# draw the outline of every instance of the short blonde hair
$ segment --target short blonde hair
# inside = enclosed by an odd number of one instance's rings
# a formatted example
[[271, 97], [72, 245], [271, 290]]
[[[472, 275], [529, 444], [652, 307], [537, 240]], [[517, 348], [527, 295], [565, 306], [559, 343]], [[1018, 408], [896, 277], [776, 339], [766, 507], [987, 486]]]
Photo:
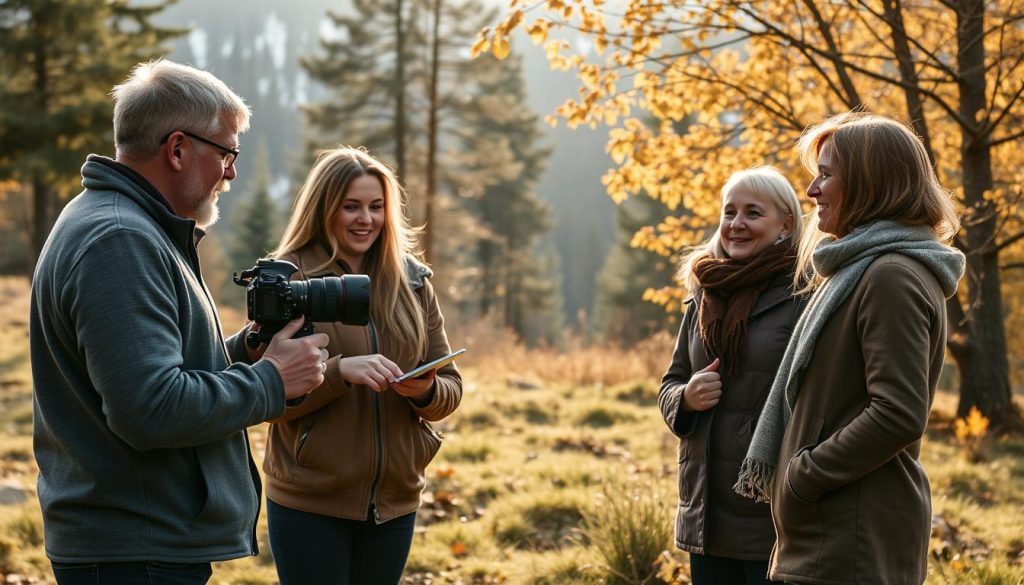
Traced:
[[[760, 201], [774, 206], [782, 216], [792, 218], [792, 227], [790, 231], [789, 240], [792, 245], [800, 241], [802, 230], [801, 207], [795, 191], [792, 185], [779, 170], [772, 166], [759, 166], [733, 173], [720, 190], [720, 196], [723, 203], [728, 194], [738, 187], [746, 188]], [[684, 257], [678, 277], [692, 294], [699, 286], [693, 268], [698, 261], [707, 257], [723, 258], [727, 256], [721, 241], [720, 225], [706, 242], [696, 247]]]
[[147, 158], [155, 155], [159, 149], [161, 139], [169, 133], [178, 130], [201, 134], [220, 131], [221, 116], [225, 114], [234, 120], [238, 132], [243, 132], [249, 128], [250, 110], [241, 97], [236, 94], [222, 81], [208, 72], [167, 60], [156, 60], [135, 65], [128, 79], [113, 88], [111, 93], [115, 102], [113, 119], [115, 146], [117, 150], [126, 154]]

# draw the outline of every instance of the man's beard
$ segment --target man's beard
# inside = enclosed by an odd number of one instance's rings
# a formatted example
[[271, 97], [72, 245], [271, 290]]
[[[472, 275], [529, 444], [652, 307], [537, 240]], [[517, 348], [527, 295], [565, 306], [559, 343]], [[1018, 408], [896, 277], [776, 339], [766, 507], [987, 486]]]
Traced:
[[193, 213], [193, 218], [200, 229], [206, 229], [218, 221], [219, 217], [218, 198], [216, 194], [230, 191], [230, 182], [226, 180], [222, 179], [207, 197], [203, 197], [200, 203], [195, 209]]

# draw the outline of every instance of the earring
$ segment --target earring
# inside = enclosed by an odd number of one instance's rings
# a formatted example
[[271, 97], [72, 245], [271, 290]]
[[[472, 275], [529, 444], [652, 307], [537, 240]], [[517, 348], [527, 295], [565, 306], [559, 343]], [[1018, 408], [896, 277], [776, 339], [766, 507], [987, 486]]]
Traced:
[[787, 234], [783, 232], [778, 237], [774, 243], [774, 245], [778, 245], [784, 241], [788, 238], [788, 234]]

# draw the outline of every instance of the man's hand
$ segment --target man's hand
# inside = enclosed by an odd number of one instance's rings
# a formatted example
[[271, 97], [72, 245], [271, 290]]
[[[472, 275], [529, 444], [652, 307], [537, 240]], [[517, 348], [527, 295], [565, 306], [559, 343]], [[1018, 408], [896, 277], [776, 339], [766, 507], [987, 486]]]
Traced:
[[704, 411], [710, 409], [719, 402], [722, 392], [721, 376], [718, 372], [720, 361], [717, 357], [712, 363], [692, 375], [685, 388], [683, 398], [685, 410], [696, 411]]
[[302, 327], [304, 318], [300, 317], [289, 323], [272, 338], [265, 351], [262, 358], [270, 362], [276, 367], [284, 382], [286, 399], [292, 399], [304, 396], [323, 383], [328, 353], [325, 348], [329, 340], [327, 334], [319, 333], [296, 339], [291, 339]]
[[339, 365], [342, 377], [351, 384], [359, 384], [364, 385], [377, 392], [382, 392], [388, 388], [394, 379], [402, 375], [402, 370], [392, 361], [380, 354], [356, 356], [341, 359]]

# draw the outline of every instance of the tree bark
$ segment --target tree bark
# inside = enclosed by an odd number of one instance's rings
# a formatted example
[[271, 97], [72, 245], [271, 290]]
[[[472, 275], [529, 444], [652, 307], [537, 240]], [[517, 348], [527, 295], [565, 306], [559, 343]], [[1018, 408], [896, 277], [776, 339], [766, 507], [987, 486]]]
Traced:
[[[32, 202], [32, 221], [30, 239], [30, 251], [31, 255], [30, 270], [34, 273], [35, 265], [41, 253], [52, 224], [51, 216], [53, 193], [46, 181], [42, 170], [36, 169], [31, 172]], [[45, 11], [33, 11], [30, 17], [33, 24], [35, 41], [33, 49], [36, 97], [35, 101], [36, 115], [43, 120], [47, 115], [49, 102], [48, 47], [46, 32], [49, 28], [42, 20], [48, 17]]]
[[405, 89], [406, 85], [405, 72], [405, 46], [404, 37], [405, 33], [403, 19], [403, 0], [396, 0], [395, 29], [396, 54], [395, 73], [395, 112], [394, 116], [395, 148], [395, 161], [400, 182], [405, 183], [401, 178], [406, 171], [405, 137], [406, 131], [405, 108]]
[[964, 237], [967, 249], [968, 307], [966, 315], [966, 335], [950, 348], [959, 367], [960, 383], [960, 399], [957, 416], [966, 416], [972, 407], [976, 407], [998, 427], [1017, 426], [1019, 415], [1012, 401], [1003, 317], [996, 239], [997, 231], [997, 215], [993, 202], [985, 198], [985, 192], [993, 186], [991, 148], [983, 138], [986, 121], [984, 22], [985, 9], [984, 0], [960, 0], [957, 15], [957, 40], [959, 76], [960, 114], [969, 124], [961, 127], [961, 151], [964, 192]]
[[440, 46], [441, 40], [439, 34], [443, 0], [435, 0], [433, 8], [433, 25], [431, 41], [431, 51], [430, 76], [428, 94], [429, 105], [428, 120], [428, 144], [426, 172], [426, 188], [424, 214], [425, 230], [423, 240], [424, 257], [428, 263], [432, 262], [434, 254], [433, 221], [435, 202], [437, 194], [437, 160], [438, 138], [438, 115], [440, 106], [438, 102], [438, 92], [440, 65]]
[[932, 147], [928, 128], [924, 113], [924, 105], [919, 91], [911, 90], [909, 86], [917, 88], [919, 84], [919, 78], [909, 46], [909, 42], [905, 28], [901, 0], [884, 0], [885, 17], [890, 27], [893, 38], [893, 49], [899, 68], [901, 78], [908, 86], [904, 91], [906, 105], [910, 123], [923, 142], [930, 161], [934, 168], [936, 160]]

